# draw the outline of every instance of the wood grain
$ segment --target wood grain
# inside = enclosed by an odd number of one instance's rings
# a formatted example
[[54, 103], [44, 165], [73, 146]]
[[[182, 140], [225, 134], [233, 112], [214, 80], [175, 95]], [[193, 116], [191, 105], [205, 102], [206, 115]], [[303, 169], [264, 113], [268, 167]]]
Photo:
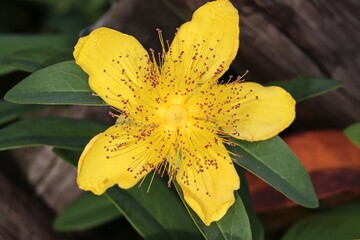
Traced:
[[[310, 176], [318, 198], [322, 202], [328, 202], [329, 199], [346, 194], [353, 199], [360, 196], [360, 183], [357, 179], [360, 173], [360, 149], [355, 146], [341, 131], [335, 130], [316, 130], [312, 131], [301, 132], [289, 135], [284, 138], [285, 141], [294, 152], [299, 159]], [[257, 212], [267, 212], [290, 207], [297, 205], [263, 181], [246, 171], [254, 207]]]
[[[246, 78], [251, 81], [264, 82], [302, 76], [317, 76], [337, 79], [344, 84], [344, 88], [308, 101], [302, 104], [299, 109], [298, 119], [310, 125], [314, 122], [324, 126], [343, 128], [352, 123], [360, 120], [360, 45], [358, 12], [360, 12], [360, 2], [351, 0], [339, 1], [329, 4], [327, 0], [306, 1], [294, 0], [260, 1], [234, 0], [233, 3], [240, 13], [241, 19], [241, 46], [236, 59], [232, 65], [232, 69], [239, 75], [247, 69], [251, 71]], [[155, 5], [137, 1], [131, 2], [133, 12], [121, 14], [125, 1], [120, 1], [112, 7], [96, 26], [108, 26], [136, 36], [146, 47], [158, 47], [157, 38], [153, 30], [157, 27], [164, 29], [166, 34], [171, 37], [170, 32], [180, 25], [180, 16], [182, 21], [189, 20], [193, 11], [207, 1], [203, 0], [191, 0], [181, 1], [157, 0]]]
[[[20, 169], [24, 174], [28, 182], [33, 186], [35, 191], [47, 204], [50, 208], [56, 212], [58, 212], [64, 208], [64, 206], [78, 196], [82, 192], [77, 188], [76, 181], [76, 169], [62, 160], [55, 156], [50, 147], [39, 147], [35, 148], [28, 148], [13, 150], [12, 155], [19, 166]], [[106, 122], [110, 125], [114, 120], [108, 114], [109, 108], [105, 107], [89, 107], [71, 106], [69, 107], [54, 107], [46, 109], [38, 114], [40, 116], [53, 116], [90, 119], [101, 122]]]
[[74, 239], [68, 236], [56, 233], [52, 230], [51, 224], [53, 216], [49, 210], [37, 199], [28, 195], [24, 191], [13, 184], [5, 177], [0, 174], [0, 193], [1, 191], [0, 200], [0, 239], [7, 240], [23, 240], [27, 239], [38, 240], [50, 239], [55, 240]]

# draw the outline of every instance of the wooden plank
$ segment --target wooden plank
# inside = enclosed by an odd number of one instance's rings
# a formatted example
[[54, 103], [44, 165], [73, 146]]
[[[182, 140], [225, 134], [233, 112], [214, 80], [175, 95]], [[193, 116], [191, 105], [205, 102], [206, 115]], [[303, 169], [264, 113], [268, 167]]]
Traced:
[[74, 239], [69, 236], [54, 232], [51, 227], [51, 223], [53, 217], [48, 209], [43, 205], [37, 199], [30, 196], [9, 181], [7, 178], [0, 174], [0, 193], [1, 191], [0, 200], [0, 239], [8, 240], [27, 239], [51, 239], [53, 240]]
[[[285, 0], [269, 1], [259, 1], [233, 0], [232, 2], [239, 11], [241, 18], [241, 49], [231, 69], [238, 75], [249, 69], [248, 80], [253, 81], [264, 82], [301, 76], [322, 76], [337, 79], [344, 83], [344, 89], [308, 101], [299, 108], [299, 121], [310, 125], [314, 123], [342, 128], [356, 121], [360, 121], [360, 83], [359, 79], [360, 69], [359, 27], [358, 14], [360, 10], [359, 1], [340, 1], [330, 4], [326, 0], [306, 1]], [[119, 4], [115, 4], [96, 26], [110, 26], [114, 28], [136, 36], [144, 45], [153, 47], [158, 45], [154, 28], [159, 27], [165, 30], [164, 32], [171, 31], [180, 25], [178, 16], [183, 16], [183, 20], [189, 20], [193, 11], [208, 1], [202, 0], [157, 0], [155, 5], [138, 1], [132, 1], [132, 11], [124, 13], [123, 9], [125, 1], [119, 1]], [[173, 15], [168, 14], [172, 11]]]

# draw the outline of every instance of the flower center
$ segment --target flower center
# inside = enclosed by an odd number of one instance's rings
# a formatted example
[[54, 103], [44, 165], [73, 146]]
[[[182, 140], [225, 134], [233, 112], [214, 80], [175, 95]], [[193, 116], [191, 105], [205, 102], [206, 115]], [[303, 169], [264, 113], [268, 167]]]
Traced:
[[186, 109], [183, 106], [179, 105], [174, 105], [170, 107], [169, 107], [166, 112], [166, 118], [167, 124], [171, 127], [177, 128], [181, 127], [185, 125], [188, 119], [188, 113]]

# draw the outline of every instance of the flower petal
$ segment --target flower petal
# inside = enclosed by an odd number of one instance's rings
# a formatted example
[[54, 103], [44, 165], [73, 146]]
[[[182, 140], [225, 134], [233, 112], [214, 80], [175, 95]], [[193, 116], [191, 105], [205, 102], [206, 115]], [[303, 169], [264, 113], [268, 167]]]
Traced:
[[191, 91], [196, 85], [208, 81], [212, 84], [227, 70], [235, 57], [239, 46], [239, 16], [237, 11], [229, 0], [219, 0], [207, 3], [194, 12], [192, 20], [182, 25], [179, 29], [175, 37], [165, 58], [162, 74], [166, 84], [172, 82], [177, 90], [183, 91], [183, 94], [187, 94], [187, 91]]
[[79, 39], [75, 47], [74, 54], [76, 61], [89, 76], [89, 84], [92, 90], [110, 105], [127, 112], [131, 112], [129, 109], [131, 105], [137, 104], [136, 98], [138, 98], [138, 90], [154, 75], [153, 66], [149, 60], [149, 56], [147, 52], [137, 40], [131, 36], [122, 33], [105, 27], [97, 28], [87, 36]]
[[[143, 177], [157, 166], [163, 160], [163, 156], [160, 156], [161, 151], [154, 152], [155, 146], [150, 149], [149, 141], [153, 141], [153, 136], [145, 128], [132, 123], [123, 123], [111, 127], [104, 132], [94, 137], [85, 148], [80, 158], [78, 166], [78, 174], [77, 181], [79, 188], [90, 191], [99, 195], [106, 191], [106, 189], [116, 184], [125, 189], [132, 187]], [[147, 131], [148, 137], [146, 138], [141, 135], [142, 131]]]
[[188, 132], [183, 134], [186, 143], [183, 147], [181, 155], [181, 164], [177, 174], [177, 181], [181, 187], [183, 192], [185, 201], [197, 214], [204, 223], [209, 226], [211, 222], [216, 221], [223, 217], [229, 208], [231, 207], [235, 200], [233, 191], [239, 189], [240, 185], [240, 181], [228, 152], [221, 141], [219, 137], [204, 128], [192, 127]]
[[264, 87], [257, 83], [247, 82], [241, 83], [235, 82], [224, 85], [217, 85], [212, 87], [205, 91], [199, 91], [191, 100], [188, 104], [193, 106], [191, 109], [191, 115], [197, 119], [201, 119], [210, 123], [216, 128], [221, 130], [221, 132], [239, 139], [250, 141], [255, 141], [264, 140], [273, 137], [286, 128], [291, 124], [295, 117], [295, 101], [288, 92], [279, 87]]

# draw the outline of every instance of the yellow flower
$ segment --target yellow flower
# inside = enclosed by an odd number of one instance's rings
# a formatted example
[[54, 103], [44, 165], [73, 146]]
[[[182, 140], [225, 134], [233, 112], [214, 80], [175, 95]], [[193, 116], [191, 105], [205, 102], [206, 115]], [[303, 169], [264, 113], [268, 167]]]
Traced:
[[95, 93], [111, 106], [119, 111], [117, 123], [91, 140], [86, 147], [79, 161], [77, 183], [81, 189], [88, 190], [100, 195], [110, 187], [116, 184], [125, 189], [132, 187], [152, 170], [162, 175], [166, 169], [170, 183], [176, 180], [180, 186], [187, 204], [193, 209], [206, 225], [223, 217], [234, 201], [234, 191], [240, 188], [240, 181], [233, 165], [231, 155], [223, 145], [231, 143], [225, 136], [250, 141], [256, 141], [271, 138], [287, 127], [293, 121], [295, 113], [295, 101], [286, 91], [277, 87], [264, 87], [256, 83], [236, 81], [225, 84], [217, 84], [218, 80], [227, 69], [235, 57], [239, 46], [239, 19], [238, 12], [228, 0], [217, 0], [204, 5], [195, 12], [191, 21], [181, 25], [167, 52], [160, 33], [163, 51], [157, 64], [152, 49], [149, 54], [136, 39], [131, 36], [106, 28], [96, 29], [89, 35], [80, 39], [75, 47], [74, 55], [76, 62], [88, 73], [90, 86]]

